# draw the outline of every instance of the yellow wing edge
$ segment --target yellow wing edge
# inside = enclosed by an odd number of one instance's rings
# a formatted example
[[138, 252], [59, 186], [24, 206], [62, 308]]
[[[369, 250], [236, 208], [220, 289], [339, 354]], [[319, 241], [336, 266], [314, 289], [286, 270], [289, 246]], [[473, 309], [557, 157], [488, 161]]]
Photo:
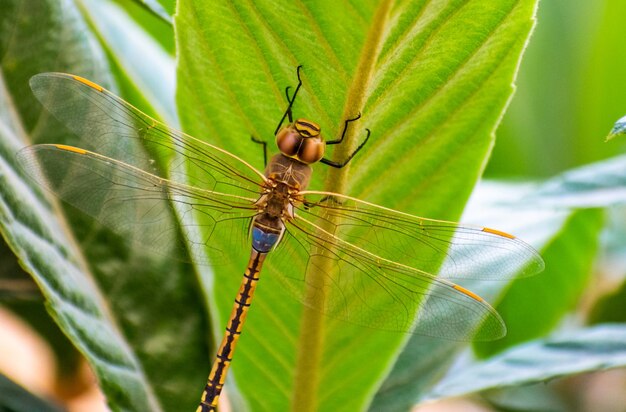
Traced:
[[467, 289], [455, 284], [451, 286], [456, 290], [464, 294], [477, 301], [482, 302], [485, 300], [473, 292]]
[[89, 80], [82, 77], [76, 75], [72, 75], [72, 78], [98, 91], [98, 92], [102, 92], [104, 89], [103, 87]]
[[83, 155], [87, 153], [87, 150], [86, 150], [71, 146], [59, 144], [54, 144], [55, 147], [61, 150], [69, 151], [72, 152]]
[[516, 237], [515, 236], [505, 232], [494, 229], [483, 227], [482, 230], [484, 232], [492, 234], [511, 239], [516, 239]]

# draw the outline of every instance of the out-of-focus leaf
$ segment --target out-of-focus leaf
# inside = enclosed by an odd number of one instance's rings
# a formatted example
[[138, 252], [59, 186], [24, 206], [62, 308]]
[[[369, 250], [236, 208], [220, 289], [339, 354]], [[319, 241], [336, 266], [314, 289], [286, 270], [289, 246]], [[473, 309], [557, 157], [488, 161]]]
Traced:
[[626, 116], [623, 116], [625, 117], [620, 118], [614, 125], [606, 139], [606, 141], [608, 141], [620, 135], [626, 134]]
[[[172, 56], [175, 55], [175, 44], [173, 24], [171, 19], [167, 21], [163, 19], [143, 6], [140, 1], [112, 0], [119, 6], [123, 8], [126, 12], [131, 17]], [[162, 0], [161, 3], [169, 16], [173, 16], [175, 8], [175, 0]]]
[[83, 10], [111, 60], [116, 70], [116, 77], [121, 83], [124, 88], [124, 97], [136, 104], [148, 109], [148, 114], [164, 120], [175, 128], [178, 124], [174, 100], [175, 90], [175, 74], [174, 59], [119, 6], [110, 0], [79, 0]]
[[62, 378], [68, 378], [77, 373], [80, 359], [80, 355], [69, 340], [52, 320], [46, 310], [42, 294], [32, 277], [21, 268], [14, 254], [2, 238], [0, 248], [0, 305], [16, 314], [27, 323], [50, 345], [56, 358], [58, 375]]
[[[493, 145], [493, 131], [512, 92], [512, 84], [521, 53], [533, 24], [534, 1], [487, 1], [409, 2], [394, 5], [387, 1], [358, 3], [259, 1], [252, 7], [238, 3], [180, 1], [176, 19], [179, 87], [178, 94], [179, 114], [186, 131], [226, 149], [261, 168], [262, 152], [249, 135], [269, 141], [285, 107], [285, 86], [296, 84], [295, 68], [302, 64], [304, 85], [294, 108], [294, 117], [307, 117], [319, 122], [328, 140], [339, 135], [345, 119], [361, 112], [363, 116], [330, 157], [339, 160], [356, 147], [370, 127], [373, 136], [347, 169], [327, 171], [318, 166], [311, 187], [343, 192], [405, 211], [436, 218], [457, 219]], [[302, 305], [286, 299], [276, 279], [278, 274], [270, 255], [227, 382], [232, 398], [239, 392], [251, 410], [361, 410], [368, 404], [405, 336], [375, 331], [328, 319], [317, 336], [298, 342]], [[216, 320], [215, 334], [220, 337], [240, 280], [232, 274], [241, 273], [246, 256], [232, 256], [232, 264], [221, 267], [214, 277], [206, 277], [207, 298]], [[297, 363], [298, 350], [316, 366], [308, 369]], [[292, 271], [305, 271], [305, 262], [294, 262]], [[309, 331], [315, 327], [305, 325], [302, 329]]]
[[[68, 0], [56, 1], [35, 0], [31, 2], [16, 0], [0, 0], [1, 18], [0, 35], [0, 61], [2, 65], [2, 74], [13, 98], [13, 102], [27, 129], [35, 131], [30, 135], [35, 141], [41, 137], [41, 131], [37, 129], [37, 122], [42, 120], [41, 127], [46, 126], [41, 113], [43, 109], [32, 94], [28, 82], [33, 75], [41, 72], [66, 70], [71, 67], [74, 73], [91, 79], [109, 87], [112, 81], [104, 54], [96, 45], [92, 36], [72, 2]], [[68, 130], [57, 126], [46, 131], [46, 138], [63, 139]]]
[[[523, 239], [540, 250], [546, 261], [546, 271], [532, 278], [521, 279], [509, 285], [498, 282], [468, 282], [464, 285], [491, 301], [501, 301], [498, 309], [504, 318], [508, 329], [508, 336], [502, 340], [481, 344], [478, 350], [484, 355], [492, 349], [508, 347], [522, 340], [530, 339], [552, 329], [583, 293], [589, 279], [591, 263], [595, 256], [599, 232], [603, 222], [603, 213], [598, 210], [576, 210], [542, 207], [543, 201], [541, 194], [549, 184], [497, 182], [483, 181], [475, 190], [463, 215], [463, 221], [502, 229]], [[445, 342], [416, 336], [410, 340], [378, 395], [372, 410], [394, 406], [394, 410], [402, 410], [417, 402], [449, 367], [461, 345], [453, 342]], [[589, 166], [584, 176], [604, 187], [607, 192], [620, 191], [626, 183], [616, 172], [616, 179], [606, 179], [605, 163], [616, 165], [619, 160], [614, 159]], [[563, 197], [573, 199], [572, 204], [584, 204], [588, 194], [585, 190], [594, 191], [594, 184], [583, 188], [573, 185], [562, 188]], [[562, 289], [553, 299], [551, 294], [548, 304], [537, 304], [535, 299], [545, 291], [552, 291], [557, 288]], [[597, 204], [606, 207], [614, 205], [615, 198], [598, 196]], [[576, 175], [576, 169], [548, 181], [562, 181], [564, 176]], [[556, 203], [558, 197], [548, 193], [548, 197]], [[541, 313], [536, 310], [537, 306], [542, 308]]]
[[557, 412], [571, 412], [570, 406], [559, 397], [552, 388], [544, 383], [520, 386], [515, 386], [488, 392], [484, 392], [481, 394], [490, 404], [494, 405], [496, 410], [500, 412], [544, 411]]
[[96, 225], [70, 207], [64, 212], [37, 187], [16, 164], [15, 153], [32, 141], [66, 143], [70, 138], [68, 129], [60, 126], [34, 99], [28, 87], [28, 78], [41, 71], [68, 71], [110, 86], [111, 77], [104, 54], [73, 3], [69, 1], [36, 1], [27, 6], [26, 2], [1, 0], [0, 46], [3, 80], [0, 86], [0, 228], [7, 243], [20, 260], [21, 265], [33, 276], [46, 299], [48, 310], [64, 332], [89, 361], [113, 410], [168, 410], [193, 409], [197, 403], [196, 396], [188, 396], [189, 387], [197, 386], [199, 392], [207, 373], [197, 365], [209, 365], [203, 313], [204, 308], [198, 297], [193, 271], [189, 266], [138, 250], [129, 250], [126, 241]]
[[[89, 272], [81, 263], [80, 252], [73, 248], [73, 241], [55, 215], [55, 210], [42, 196], [41, 191], [30, 186], [24, 178], [21, 170], [17, 170], [14, 155], [26, 139], [18, 119], [14, 118], [15, 123], [2, 122], [0, 135], [2, 166], [0, 170], [1, 183], [0, 226], [7, 243], [20, 260], [24, 268], [32, 274], [47, 300], [49, 312], [82, 353], [89, 359], [101, 382], [103, 389], [112, 401], [130, 409], [142, 409], [155, 407], [156, 403], [140, 368], [125, 342], [115, 329], [96, 288], [85, 275]], [[4, 108], [3, 114], [17, 114], [4, 84], [0, 84], [0, 107]]]
[[618, 138], [613, 144], [605, 144], [603, 140], [610, 125], [624, 113], [626, 106], [626, 84], [623, 80], [626, 63], [626, 45], [621, 36], [622, 19], [626, 12], [626, 1], [546, 1], [539, 4], [538, 25], [521, 66], [517, 91], [498, 131], [498, 141], [487, 170], [488, 175], [501, 177], [505, 175], [547, 177], [582, 164], [598, 161], [625, 152], [626, 141]]
[[531, 205], [546, 208], [550, 207], [569, 208], [604, 207], [626, 203], [626, 154], [566, 171], [544, 182], [533, 192], [528, 195], [525, 200]]
[[590, 324], [607, 323], [615, 323], [619, 322], [626, 323], [626, 283], [625, 281], [618, 289], [607, 295], [602, 297], [596, 302], [589, 315], [588, 321]]
[[12, 381], [0, 373], [0, 411], [5, 412], [62, 412], [62, 409], [51, 402], [39, 398], [34, 395]]
[[487, 361], [455, 371], [441, 381], [430, 395], [429, 399], [463, 395], [486, 390], [504, 388], [541, 382], [575, 374], [626, 366], [626, 325], [600, 325], [547, 339], [534, 341], [511, 349]]
[[160, 2], [156, 0], [135, 0], [135, 2], [148, 10], [169, 24], [172, 24], [172, 17], [171, 13], [166, 10]]

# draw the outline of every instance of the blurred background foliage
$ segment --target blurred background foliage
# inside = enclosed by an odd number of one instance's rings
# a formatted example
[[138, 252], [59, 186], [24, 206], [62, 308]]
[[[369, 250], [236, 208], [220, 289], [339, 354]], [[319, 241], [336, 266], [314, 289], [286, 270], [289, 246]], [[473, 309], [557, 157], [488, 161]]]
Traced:
[[[548, 178], [566, 170], [626, 153], [626, 138], [620, 136], [608, 143], [603, 142], [613, 123], [626, 114], [626, 43], [622, 25], [626, 16], [626, 2], [614, 0], [593, 1], [583, 0], [542, 0], [539, 6], [537, 25], [521, 64], [516, 86], [517, 90], [497, 132], [497, 138], [494, 150], [485, 172], [486, 178], [542, 179]], [[622, 206], [610, 210], [599, 250], [587, 292], [577, 303], [572, 318], [588, 319], [590, 323], [626, 322], [626, 282], [626, 214]], [[1, 305], [14, 309], [33, 326], [44, 333], [55, 348], [63, 376], [71, 374], [66, 368], [78, 370], [77, 354], [44, 314], [43, 304], [20, 300], [9, 303], [3, 296]], [[175, 56], [173, 28], [162, 16], [174, 12], [174, 0], [159, 0], [164, 12], [161, 17], [149, 11], [145, 4], [157, 1], [135, 1], [115, 0], [120, 7], [160, 44], [164, 52], [171, 56]], [[570, 406], [578, 410], [619, 411], [619, 399], [608, 404], [600, 397], [591, 404], [580, 389], [591, 384], [582, 378], [573, 378], [568, 385], [560, 384], [551, 386], [570, 398], [565, 401], [554, 402], [556, 411]], [[10, 251], [0, 249], [3, 275], [19, 272]], [[528, 402], [539, 393], [550, 398], [542, 407], [555, 400], [545, 390], [535, 388], [522, 394], [516, 392], [515, 397]], [[116, 76], [126, 98], [132, 101], [134, 85], [129, 83], [124, 76]], [[110, 65], [119, 72], [122, 63], [116, 59], [116, 53], [104, 45]], [[624, 382], [623, 376], [619, 375], [614, 381]], [[597, 214], [592, 213], [592, 219], [599, 221]], [[507, 408], [514, 408], [510, 403], [504, 402]], [[491, 400], [498, 405], [495, 394]]]
[[[626, 45], [622, 22], [626, 14], [626, 2], [616, 1], [550, 0], [540, 1], [536, 27], [520, 66], [516, 87], [516, 92], [497, 132], [496, 144], [484, 175], [487, 178], [514, 178], [535, 179], [548, 178], [566, 170], [617, 156], [626, 153], [626, 139], [622, 135], [606, 143], [605, 139], [616, 121], [626, 115]], [[587, 293], [580, 303], [579, 309], [590, 310], [581, 315], [588, 318], [591, 323], [626, 321], [626, 282], [626, 211], [621, 204], [610, 208], [596, 262]]]
[[[617, 156], [626, 153], [626, 140], [623, 135], [605, 143], [605, 138], [617, 120], [626, 114], [626, 45], [623, 22], [626, 15], [626, 1], [544, 0], [539, 2], [536, 27], [520, 66], [516, 92], [497, 132], [496, 144], [484, 175], [488, 178], [548, 178], [566, 170]], [[592, 324], [607, 322], [626, 322], [626, 210], [622, 204], [609, 209], [599, 247], [584, 295], [578, 299], [566, 324], [574, 319]], [[491, 400], [499, 405], [497, 398], [510, 400], [501, 405], [502, 410], [527, 410], [536, 401], [534, 410], [623, 411], [626, 399], [626, 375], [623, 370], [558, 380], [547, 386], [535, 386], [519, 391], [504, 391]], [[510, 399], [516, 399], [521, 403], [517, 405]]]
[[535, 30], [522, 61], [517, 82], [517, 90], [497, 132], [496, 145], [485, 175], [489, 177], [548, 177], [564, 170], [626, 152], [626, 139], [605, 143], [604, 140], [613, 124], [626, 113], [626, 45], [622, 22], [626, 14], [626, 2], [607, 0], [596, 1], [574, 0], [545, 0], [540, 2]]

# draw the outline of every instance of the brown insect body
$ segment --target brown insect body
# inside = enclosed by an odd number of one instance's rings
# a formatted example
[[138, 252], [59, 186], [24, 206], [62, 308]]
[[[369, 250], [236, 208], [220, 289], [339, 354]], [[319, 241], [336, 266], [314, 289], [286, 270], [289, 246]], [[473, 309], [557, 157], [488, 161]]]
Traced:
[[[312, 160], [317, 161], [323, 157], [324, 151], [324, 142], [319, 133], [319, 126], [306, 120], [300, 119], [278, 131], [276, 141], [282, 152], [273, 156], [265, 170], [265, 175], [268, 179], [266, 188], [257, 203], [260, 212], [253, 220], [252, 227], [266, 233], [277, 235], [277, 239], [274, 243], [278, 243], [284, 231], [284, 222], [293, 218], [293, 203], [299, 201], [298, 193], [309, 185], [312, 169], [309, 164]], [[265, 252], [266, 246], [260, 245], [256, 249], [261, 252]], [[253, 231], [253, 243], [255, 238]]]

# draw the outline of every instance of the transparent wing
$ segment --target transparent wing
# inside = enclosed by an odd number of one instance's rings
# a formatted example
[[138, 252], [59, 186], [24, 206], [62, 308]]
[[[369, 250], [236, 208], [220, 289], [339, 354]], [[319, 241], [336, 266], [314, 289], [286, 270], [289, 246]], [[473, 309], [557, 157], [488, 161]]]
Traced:
[[459, 223], [429, 219], [410, 215], [339, 194], [309, 191], [301, 193], [307, 201], [297, 208], [298, 215], [325, 229], [338, 238], [384, 259], [429, 273], [437, 273], [439, 278], [461, 279], [502, 280], [533, 275], [543, 270], [544, 263], [539, 253], [529, 245], [509, 234], [489, 228], [464, 225]]
[[265, 176], [241, 159], [221, 149], [162, 124], [100, 86], [78, 76], [59, 73], [44, 73], [31, 77], [30, 85], [36, 97], [50, 112], [79, 138], [77, 146], [136, 167], [162, 177], [211, 191], [244, 196], [257, 197]]
[[[533, 248], [511, 235], [492, 229], [416, 217], [335, 193], [306, 191], [301, 193], [305, 200], [296, 206], [295, 218], [288, 223], [286, 236], [269, 262], [276, 265], [277, 274], [290, 291], [309, 307], [354, 323], [380, 329], [402, 331], [453, 340], [489, 340], [501, 337], [506, 333], [505, 325], [495, 310], [479, 296], [443, 278], [459, 278], [493, 280], [509, 279], [516, 276], [529, 276], [542, 270], [544, 265], [540, 256]], [[302, 273], [293, 273], [299, 262], [307, 269]]]
[[[186, 248], [199, 248], [203, 251], [212, 250], [211, 256], [218, 260], [220, 251], [213, 243], [217, 235], [230, 236], [242, 243], [247, 239], [247, 232], [250, 219], [256, 212], [255, 199], [203, 189], [174, 182], [150, 173], [123, 162], [82, 149], [61, 145], [45, 144], [27, 147], [18, 153], [18, 160], [31, 177], [69, 203], [95, 218], [122, 236], [128, 241], [141, 243], [162, 254], [186, 260]], [[178, 236], [180, 227], [172, 218], [174, 204], [179, 209], [186, 243]], [[203, 223], [199, 227], [197, 223], [200, 219]], [[190, 214], [194, 214], [194, 218], [188, 218]]]
[[[43, 73], [31, 78], [30, 85], [37, 99], [77, 137], [82, 150], [62, 145], [40, 145], [24, 149], [18, 156], [25, 170], [43, 185], [48, 187], [66, 201], [96, 218], [126, 238], [178, 259], [185, 259], [184, 247], [176, 233], [180, 227], [172, 222], [173, 205], [177, 209], [188, 245], [192, 248], [214, 249], [211, 263], [220, 260], [212, 241], [218, 235], [223, 246], [225, 239], [245, 245], [250, 217], [255, 214], [254, 201], [258, 197], [265, 180], [263, 174], [232, 154], [158, 122], [100, 86], [80, 77], [62, 73]], [[200, 252], [195, 258], [206, 255]]]
[[[497, 339], [505, 335], [506, 327], [497, 312], [485, 301], [463, 288], [447, 281], [438, 279], [428, 273], [384, 259], [354, 245], [346, 242], [305, 218], [296, 216], [288, 225], [284, 238], [267, 264], [292, 294], [296, 295], [304, 304], [319, 311], [349, 322], [378, 329], [413, 333], [452, 340], [477, 341]], [[301, 273], [297, 273], [292, 269], [302, 263], [307, 269]]]

